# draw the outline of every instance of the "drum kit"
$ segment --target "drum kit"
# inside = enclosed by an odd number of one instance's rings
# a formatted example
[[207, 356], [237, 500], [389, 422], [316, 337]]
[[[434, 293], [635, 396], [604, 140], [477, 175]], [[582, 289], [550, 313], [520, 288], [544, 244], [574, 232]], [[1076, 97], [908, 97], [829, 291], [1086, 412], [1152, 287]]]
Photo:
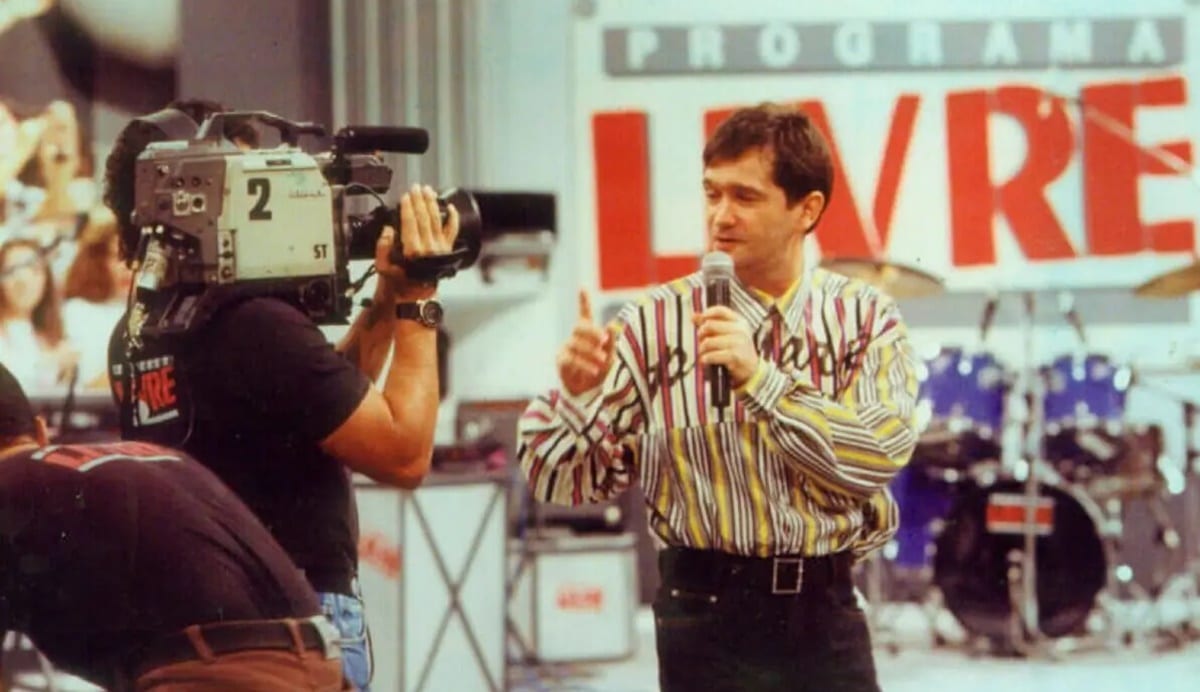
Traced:
[[[986, 301], [978, 347], [943, 346], [922, 364], [918, 406], [921, 431], [914, 455], [889, 486], [900, 507], [900, 527], [891, 544], [867, 561], [862, 572], [877, 640], [893, 648], [879, 605], [920, 604], [936, 645], [946, 644], [938, 616], [948, 611], [961, 627], [968, 650], [1053, 657], [1071, 649], [1132, 644], [1136, 630], [1119, 604], [1133, 601], [1151, 605], [1169, 590], [1195, 600], [1199, 570], [1185, 564], [1180, 537], [1167, 510], [1167, 498], [1180, 492], [1200, 453], [1193, 449], [1194, 404], [1183, 400], [1186, 463], [1167, 458], [1161, 426], [1130, 423], [1126, 417], [1128, 393], [1140, 383], [1137, 370], [1087, 348], [1083, 327], [1068, 294], [1060, 294], [1059, 309], [1078, 337], [1078, 347], [1045, 363], [1032, 363], [1035, 295], [1026, 291], [1023, 295], [1024, 368], [1011, 368], [985, 347], [999, 296]], [[829, 259], [824, 267], [868, 282], [897, 299], [936, 295], [944, 289], [941, 280], [920, 270], [884, 261]], [[1156, 562], [1149, 584], [1121, 559], [1128, 510], [1137, 503], [1153, 524]], [[1176, 297], [1200, 288], [1200, 262], [1147, 281], [1133, 292], [1140, 297]], [[1179, 645], [1197, 634], [1189, 607], [1189, 615], [1169, 625], [1163, 617], [1147, 628]], [[1200, 368], [1179, 368], [1177, 372], [1200, 373]]]

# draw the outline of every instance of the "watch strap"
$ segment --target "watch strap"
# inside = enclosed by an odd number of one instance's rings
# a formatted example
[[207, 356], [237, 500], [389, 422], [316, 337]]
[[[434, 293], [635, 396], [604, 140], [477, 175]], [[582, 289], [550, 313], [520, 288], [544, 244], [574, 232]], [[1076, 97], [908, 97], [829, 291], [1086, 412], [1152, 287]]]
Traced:
[[399, 319], [408, 319], [419, 320], [421, 316], [421, 302], [411, 301], [406, 302], [399, 302], [395, 304], [395, 316]]

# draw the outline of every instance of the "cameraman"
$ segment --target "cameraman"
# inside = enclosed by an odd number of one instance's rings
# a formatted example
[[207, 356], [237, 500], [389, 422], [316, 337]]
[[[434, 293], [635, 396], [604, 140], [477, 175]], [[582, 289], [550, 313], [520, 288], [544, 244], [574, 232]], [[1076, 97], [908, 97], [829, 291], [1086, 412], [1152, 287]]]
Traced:
[[[375, 265], [379, 278], [371, 307], [361, 313], [336, 351], [313, 322], [296, 306], [277, 298], [249, 298], [222, 307], [200, 327], [176, 338], [141, 336], [141, 348], [127, 351], [129, 315], [118, 324], [110, 341], [109, 364], [113, 393], [123, 412], [123, 436], [180, 447], [209, 467], [251, 507], [304, 573], [321, 598], [323, 609], [340, 631], [346, 678], [365, 691], [371, 676], [371, 653], [357, 577], [357, 513], [348, 468], [380, 482], [408, 489], [418, 487], [429, 468], [439, 401], [435, 323], [417, 318], [396, 319], [397, 305], [418, 314], [413, 304], [434, 299], [436, 286], [413, 281], [387, 257], [395, 238], [392, 229], [385, 229], [376, 247]], [[136, 158], [150, 142], [178, 139], [182, 119], [191, 131], [220, 105], [189, 100], [131, 122], [120, 134], [106, 164], [104, 200], [119, 220], [122, 258], [135, 263], [141, 230], [132, 224]], [[457, 211], [452, 207], [443, 226], [433, 190], [414, 186], [400, 201], [400, 237], [406, 259], [450, 253], [459, 228]], [[232, 140], [252, 145], [253, 134], [230, 123], [223, 135]], [[391, 347], [394, 355], [381, 392], [372, 387]], [[129, 403], [123, 377], [127, 369], [139, 392]]]

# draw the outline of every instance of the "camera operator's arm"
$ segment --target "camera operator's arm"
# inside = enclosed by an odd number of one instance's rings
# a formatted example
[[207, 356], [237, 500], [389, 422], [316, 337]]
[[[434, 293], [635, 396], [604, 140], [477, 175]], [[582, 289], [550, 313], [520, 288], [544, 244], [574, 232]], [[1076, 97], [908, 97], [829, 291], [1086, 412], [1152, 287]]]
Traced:
[[[348, 331], [337, 345], [336, 350], [341, 353], [373, 382], [378, 380], [392, 345], [392, 336], [396, 320], [394, 306], [397, 302], [390, 282], [381, 278], [377, 283], [373, 299], [356, 317]], [[376, 252], [376, 268], [386, 266], [386, 254], [380, 256], [380, 252], [386, 253], [392, 246], [392, 231], [389, 227], [381, 236]]]
[[[393, 318], [392, 337], [393, 357], [381, 391], [370, 388], [354, 412], [336, 429], [321, 441], [322, 448], [350, 468], [381, 482], [412, 489], [418, 486], [429, 470], [439, 401], [436, 330], [415, 320]], [[401, 242], [406, 258], [448, 254], [452, 250], [459, 224], [458, 212], [451, 205], [447, 224], [439, 227], [440, 216], [436, 197], [431, 188], [415, 188], [401, 199]], [[408, 279], [401, 268], [384, 259], [384, 266], [379, 266], [380, 279], [390, 285], [395, 303], [433, 298], [437, 288]], [[386, 231], [376, 257], [387, 257], [393, 235]]]

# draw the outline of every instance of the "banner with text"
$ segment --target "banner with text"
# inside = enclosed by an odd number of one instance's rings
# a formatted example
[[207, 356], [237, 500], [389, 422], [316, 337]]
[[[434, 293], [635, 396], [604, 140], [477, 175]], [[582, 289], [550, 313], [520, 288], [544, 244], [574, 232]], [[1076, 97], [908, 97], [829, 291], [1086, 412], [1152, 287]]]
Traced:
[[1091, 2], [1007, 2], [1004, 8], [934, 0], [900, 3], [848, 0], [818, 11], [794, 2], [693, 3], [681, 0], [580, 2], [573, 39], [580, 228], [595, 229], [596, 249], [584, 268], [602, 291], [637, 288], [695, 270], [704, 240], [701, 151], [705, 138], [731, 109], [768, 100], [801, 103], [829, 139], [837, 169], [832, 200], [815, 236], [822, 256], [883, 257], [943, 276], [950, 290], [1129, 286], [1188, 261], [1194, 252], [1200, 188], [1191, 173], [1194, 140], [1199, 126], [1189, 88], [1199, 64], [1186, 37], [1197, 28], [1195, 10], [1176, 0], [1139, 3], [1134, 11]]

